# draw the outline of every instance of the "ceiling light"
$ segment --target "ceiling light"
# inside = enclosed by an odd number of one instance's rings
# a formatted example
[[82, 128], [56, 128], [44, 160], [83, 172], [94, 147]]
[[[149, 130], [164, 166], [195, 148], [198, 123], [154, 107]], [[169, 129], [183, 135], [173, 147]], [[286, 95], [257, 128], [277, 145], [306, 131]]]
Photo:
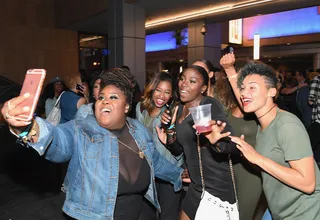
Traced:
[[150, 21], [146, 22], [145, 27], [148, 28], [160, 25], [162, 25], [179, 21], [203, 16], [208, 15], [214, 14], [220, 12], [229, 11], [233, 9], [235, 9], [242, 8], [274, 1], [277, 1], [275, 0], [258, 0], [254, 1], [250, 0], [252, 1], [247, 1], [242, 3], [236, 4], [231, 4], [223, 6], [217, 7], [207, 8], [202, 10], [196, 11], [189, 13], [177, 15], [168, 18], [155, 20], [156, 21]]

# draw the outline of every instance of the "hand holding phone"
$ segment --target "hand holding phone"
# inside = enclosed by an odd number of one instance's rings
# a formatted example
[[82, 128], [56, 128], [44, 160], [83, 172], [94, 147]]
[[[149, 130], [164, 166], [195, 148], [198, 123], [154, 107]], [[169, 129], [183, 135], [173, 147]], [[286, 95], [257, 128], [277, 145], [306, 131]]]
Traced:
[[25, 121], [29, 121], [32, 119], [38, 102], [43, 84], [46, 74], [46, 70], [42, 69], [29, 69], [26, 74], [25, 77], [23, 85], [21, 90], [20, 95], [25, 95], [23, 94], [29, 93], [29, 97], [21, 102], [16, 106], [13, 107], [17, 108], [29, 108], [29, 111], [15, 116], [16, 121], [17, 120]]

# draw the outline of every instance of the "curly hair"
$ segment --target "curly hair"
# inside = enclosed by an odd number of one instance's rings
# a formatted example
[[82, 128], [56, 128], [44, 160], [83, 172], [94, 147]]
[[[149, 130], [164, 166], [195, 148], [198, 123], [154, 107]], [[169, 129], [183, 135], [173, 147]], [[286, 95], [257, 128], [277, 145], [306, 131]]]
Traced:
[[172, 99], [175, 100], [177, 99], [177, 96], [175, 92], [175, 84], [173, 76], [169, 73], [165, 72], [159, 72], [161, 73], [156, 73], [147, 86], [146, 86], [143, 97], [143, 101], [141, 103], [141, 107], [142, 109], [146, 109], [148, 111], [149, 115], [153, 109], [154, 109], [155, 105], [152, 100], [152, 97], [156, 88], [158, 87], [159, 83], [165, 81], [170, 83], [172, 87]]
[[120, 89], [123, 92], [126, 97], [127, 102], [131, 107], [133, 96], [133, 92], [134, 88], [136, 85], [136, 79], [134, 75], [129, 71], [125, 69], [119, 68], [112, 68], [114, 69], [106, 70], [102, 71], [100, 75], [101, 81], [101, 85], [100, 89], [102, 90], [105, 86], [113, 85]]
[[259, 61], [251, 61], [246, 64], [240, 69], [239, 74], [237, 85], [240, 88], [244, 80], [247, 76], [256, 74], [264, 77], [267, 88], [277, 88], [278, 78], [277, 80], [276, 74], [272, 67], [269, 66]]
[[235, 96], [230, 84], [224, 72], [221, 72], [221, 74], [225, 76], [221, 77], [219, 77], [216, 82], [214, 89], [214, 98], [218, 99], [222, 104], [225, 108], [227, 110], [231, 109], [237, 106], [238, 104], [238, 103]]

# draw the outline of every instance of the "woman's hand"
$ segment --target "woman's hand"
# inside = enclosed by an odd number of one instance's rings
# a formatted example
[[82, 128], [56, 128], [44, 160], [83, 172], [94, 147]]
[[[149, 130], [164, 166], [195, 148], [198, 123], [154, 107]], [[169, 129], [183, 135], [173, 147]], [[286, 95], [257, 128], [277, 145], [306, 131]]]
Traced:
[[[174, 110], [174, 112], [172, 116], [172, 122], [169, 113], [168, 115], [168, 110], [163, 112], [161, 116], [161, 123], [166, 124], [170, 123], [171, 120], [171, 125], [175, 123], [177, 115], [178, 109], [180, 107], [176, 106]], [[160, 127], [156, 127], [157, 134], [160, 141], [165, 145], [167, 142], [167, 135], [164, 129]]]
[[167, 124], [171, 122], [170, 126], [171, 125], [174, 124], [176, 120], [177, 114], [179, 107], [180, 106], [176, 106], [171, 117], [169, 114], [170, 114], [169, 110], [164, 111], [161, 116], [161, 123], [163, 124]]
[[[214, 144], [222, 138], [228, 137], [231, 133], [232, 132], [228, 132], [222, 133], [226, 126], [226, 123], [224, 122], [212, 120], [208, 123], [210, 127], [211, 125], [212, 130], [208, 132], [202, 134], [211, 142], [209, 143]], [[195, 126], [194, 127], [195, 129]]]
[[163, 128], [156, 126], [156, 128], [157, 134], [159, 139], [163, 145], [166, 145], [167, 141], [167, 135]]
[[220, 63], [222, 67], [223, 67], [229, 77], [227, 70], [234, 69], [235, 59], [235, 55], [232, 53], [227, 53], [229, 54], [225, 54], [220, 60]]
[[191, 183], [191, 180], [189, 174], [188, 169], [184, 169], [183, 173], [181, 174], [182, 182], [187, 183]]
[[251, 145], [244, 141], [244, 135], [241, 135], [241, 137], [230, 136], [232, 142], [236, 143], [237, 144], [237, 148], [241, 151], [243, 155], [247, 160], [253, 164], [258, 165], [258, 164], [262, 159], [262, 155], [257, 152]]
[[27, 106], [21, 107], [17, 107], [19, 104], [30, 97], [30, 96], [29, 92], [25, 94], [17, 97], [10, 100], [5, 103], [1, 111], [2, 114], [4, 118], [7, 122], [11, 128], [14, 128], [14, 131], [18, 133], [18, 134], [25, 129], [27, 125], [31, 123], [31, 121], [26, 122], [26, 121], [17, 120], [15, 117], [24, 113], [30, 112], [30, 108]]

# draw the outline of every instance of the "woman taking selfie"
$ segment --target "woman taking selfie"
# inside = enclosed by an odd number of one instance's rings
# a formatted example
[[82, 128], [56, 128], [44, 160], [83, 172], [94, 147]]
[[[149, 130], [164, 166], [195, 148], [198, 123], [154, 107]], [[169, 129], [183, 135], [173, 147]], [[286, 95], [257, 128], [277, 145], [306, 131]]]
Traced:
[[[203, 191], [204, 184], [205, 190], [211, 194], [216, 202], [218, 211], [215, 214], [217, 219], [237, 219], [236, 199], [228, 156], [229, 153], [238, 153], [235, 144], [224, 138], [231, 134], [231, 127], [225, 123], [227, 120], [225, 112], [220, 102], [212, 97], [205, 96], [209, 79], [208, 73], [201, 66], [191, 66], [181, 73], [178, 85], [181, 103], [176, 111], [177, 114], [172, 117], [172, 122], [176, 126], [167, 132], [168, 138], [163, 130], [159, 131], [159, 136], [163, 143], [168, 142], [167, 146], [174, 155], [184, 152], [191, 181], [187, 194], [183, 202], [182, 207], [181, 220], [195, 219]], [[205, 104], [211, 104], [211, 117], [213, 121], [208, 124], [213, 126], [211, 132], [204, 133], [199, 135], [199, 140], [201, 159], [199, 156], [196, 131], [193, 127], [194, 123], [190, 113], [189, 108]], [[171, 117], [164, 113], [162, 117], [162, 123], [170, 123]], [[226, 214], [226, 211], [233, 209], [232, 213]], [[169, 144], [170, 140], [175, 140], [174, 142]], [[202, 165], [198, 164], [200, 159]], [[199, 170], [202, 166], [202, 171]]]
[[[157, 134], [156, 127], [161, 127], [161, 114], [167, 109], [166, 105], [174, 105], [174, 101], [176, 100], [173, 77], [170, 73], [160, 72], [154, 76], [146, 87], [144, 93], [143, 100], [137, 104], [136, 111], [136, 117], [149, 131], [152, 135], [156, 147], [160, 154], [173, 164], [179, 167], [184, 163], [183, 154], [181, 154], [176, 157], [172, 155], [160, 141]], [[161, 209], [161, 212], [159, 216], [161, 220], [174, 220], [178, 219], [180, 196], [180, 192], [175, 192], [172, 184], [163, 181], [159, 179], [156, 179], [158, 197]], [[150, 215], [147, 220], [155, 219], [156, 216], [155, 209], [151, 206]]]
[[85, 119], [81, 118], [59, 125], [55, 127], [41, 118], [36, 118], [31, 121], [31, 126], [26, 127], [26, 123], [15, 119], [15, 116], [29, 110], [15, 107], [29, 96], [20, 96], [7, 102], [2, 109], [2, 113], [5, 117], [13, 133], [21, 136], [25, 135], [26, 143], [37, 151], [40, 155], [44, 155], [49, 160], [57, 163], [70, 161], [67, 173], [68, 183], [68, 189], [63, 207], [63, 211], [69, 216], [76, 219], [121, 219], [137, 220], [141, 213], [143, 197], [147, 198], [156, 208], [160, 209], [156, 196], [154, 176], [172, 183], [177, 191], [181, 189], [181, 177], [182, 169], [175, 166], [162, 157], [156, 149], [150, 135], [140, 123], [127, 117], [132, 99], [132, 88], [128, 79], [129, 72], [118, 68], [102, 74], [100, 95], [94, 106], [94, 115], [88, 115]]

